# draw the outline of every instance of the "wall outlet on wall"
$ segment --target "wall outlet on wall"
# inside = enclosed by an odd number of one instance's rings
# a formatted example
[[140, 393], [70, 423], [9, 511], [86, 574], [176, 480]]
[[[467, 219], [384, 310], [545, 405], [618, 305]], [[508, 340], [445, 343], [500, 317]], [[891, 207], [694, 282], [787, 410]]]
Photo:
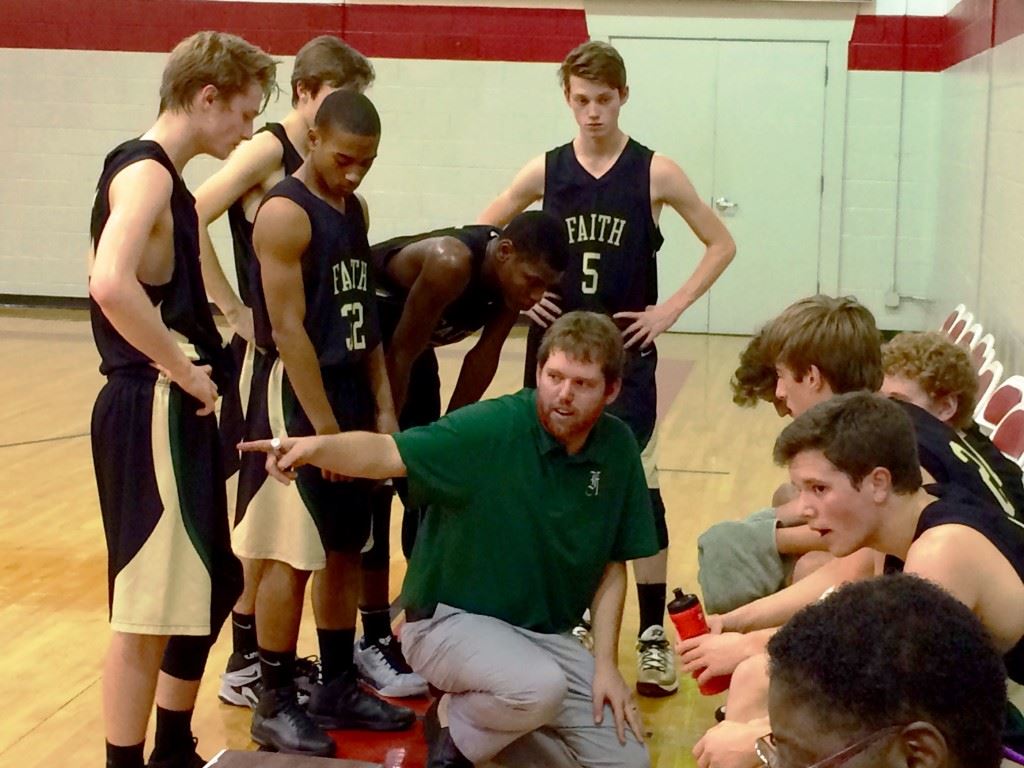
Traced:
[[901, 303], [901, 297], [899, 293], [895, 291], [887, 291], [884, 297], [884, 303], [887, 308], [898, 308]]

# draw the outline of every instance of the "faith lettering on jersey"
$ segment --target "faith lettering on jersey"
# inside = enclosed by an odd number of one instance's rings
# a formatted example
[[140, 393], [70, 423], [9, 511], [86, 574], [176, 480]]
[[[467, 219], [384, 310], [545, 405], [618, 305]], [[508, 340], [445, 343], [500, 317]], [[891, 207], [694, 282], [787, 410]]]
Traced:
[[567, 217], [565, 221], [570, 244], [583, 243], [606, 243], [613, 246], [619, 247], [626, 225], [626, 220], [604, 214], [593, 213]]
[[332, 266], [333, 286], [334, 295], [338, 295], [342, 291], [349, 291], [354, 288], [361, 291], [367, 290], [368, 263], [362, 260], [353, 259], [341, 262]]

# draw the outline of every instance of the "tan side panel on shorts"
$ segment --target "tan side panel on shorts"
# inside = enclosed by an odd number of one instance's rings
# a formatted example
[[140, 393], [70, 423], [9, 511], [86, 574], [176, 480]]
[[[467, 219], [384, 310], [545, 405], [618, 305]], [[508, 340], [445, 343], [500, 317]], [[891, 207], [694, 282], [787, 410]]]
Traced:
[[238, 388], [243, 418], [246, 415], [249, 399], [254, 368], [255, 348], [255, 344], [251, 342], [247, 342], [246, 348], [241, 367], [238, 384]]
[[641, 458], [647, 484], [649, 489], [656, 489], [660, 487], [657, 466], [657, 452], [658, 428], [656, 427], [647, 444], [644, 448], [641, 454]]
[[[295, 483], [286, 486], [269, 476], [249, 503], [244, 516], [232, 533], [232, 546], [237, 557], [252, 559], [269, 559], [284, 562], [298, 570], [313, 571], [323, 569], [326, 564], [326, 555], [319, 532], [313, 519], [304, 504]], [[273, 436], [287, 436], [282, 403], [284, 365], [278, 359], [274, 364], [269, 378], [267, 394], [270, 426]]]
[[165, 635], [204, 635], [209, 633], [211, 590], [210, 577], [186, 530], [182, 517], [170, 446], [169, 421], [170, 382], [162, 373], [154, 386], [152, 425], [152, 459], [163, 512], [154, 530], [136, 555], [115, 577], [111, 625], [113, 630], [127, 633]]

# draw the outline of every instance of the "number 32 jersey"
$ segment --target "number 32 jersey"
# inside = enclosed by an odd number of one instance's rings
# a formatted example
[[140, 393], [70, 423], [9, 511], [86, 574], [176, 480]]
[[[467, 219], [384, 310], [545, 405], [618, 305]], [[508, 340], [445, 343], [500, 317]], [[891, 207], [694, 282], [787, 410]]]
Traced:
[[650, 192], [653, 151], [630, 138], [614, 165], [601, 178], [595, 178], [578, 162], [572, 142], [549, 151], [546, 155], [543, 208], [564, 222], [572, 257], [560, 283], [561, 308], [565, 311], [582, 309], [610, 314], [622, 311], [641, 311], [658, 301], [656, 254], [664, 240], [653, 218]]
[[[360, 364], [380, 342], [380, 335], [374, 284], [370, 268], [370, 253], [362, 207], [355, 195], [345, 197], [345, 213], [341, 212], [316, 195], [299, 179], [287, 177], [272, 188], [261, 205], [276, 197], [287, 198], [303, 209], [310, 221], [311, 237], [306, 252], [300, 257], [305, 300], [304, 327], [313, 345], [321, 368]], [[258, 259], [254, 270], [256, 281], [253, 304], [256, 344], [267, 352], [275, 348], [262, 283]]]

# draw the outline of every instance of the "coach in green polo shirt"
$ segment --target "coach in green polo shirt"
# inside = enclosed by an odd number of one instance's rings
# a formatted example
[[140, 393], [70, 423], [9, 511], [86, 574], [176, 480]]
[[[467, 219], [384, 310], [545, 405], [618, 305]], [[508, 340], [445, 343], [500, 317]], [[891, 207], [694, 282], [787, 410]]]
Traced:
[[[390, 436], [363, 432], [242, 444], [243, 449], [269, 451], [268, 470], [286, 483], [299, 465], [312, 464], [346, 476], [377, 478], [408, 476], [412, 502], [429, 507], [402, 588], [408, 620], [402, 632], [403, 651], [414, 669], [444, 693], [436, 708], [437, 723], [428, 758], [428, 766], [463, 766], [490, 761], [510, 765], [578, 766], [602, 762], [629, 767], [649, 765], [638, 711], [617, 668], [617, 649], [626, 582], [625, 562], [657, 552], [653, 515], [637, 445], [627, 425], [602, 411], [619, 393], [623, 360], [621, 336], [611, 319], [591, 312], [572, 312], [550, 326], [539, 350], [537, 388], [462, 408], [434, 423]], [[586, 607], [591, 608], [595, 655], [591, 656], [569, 633]]]

